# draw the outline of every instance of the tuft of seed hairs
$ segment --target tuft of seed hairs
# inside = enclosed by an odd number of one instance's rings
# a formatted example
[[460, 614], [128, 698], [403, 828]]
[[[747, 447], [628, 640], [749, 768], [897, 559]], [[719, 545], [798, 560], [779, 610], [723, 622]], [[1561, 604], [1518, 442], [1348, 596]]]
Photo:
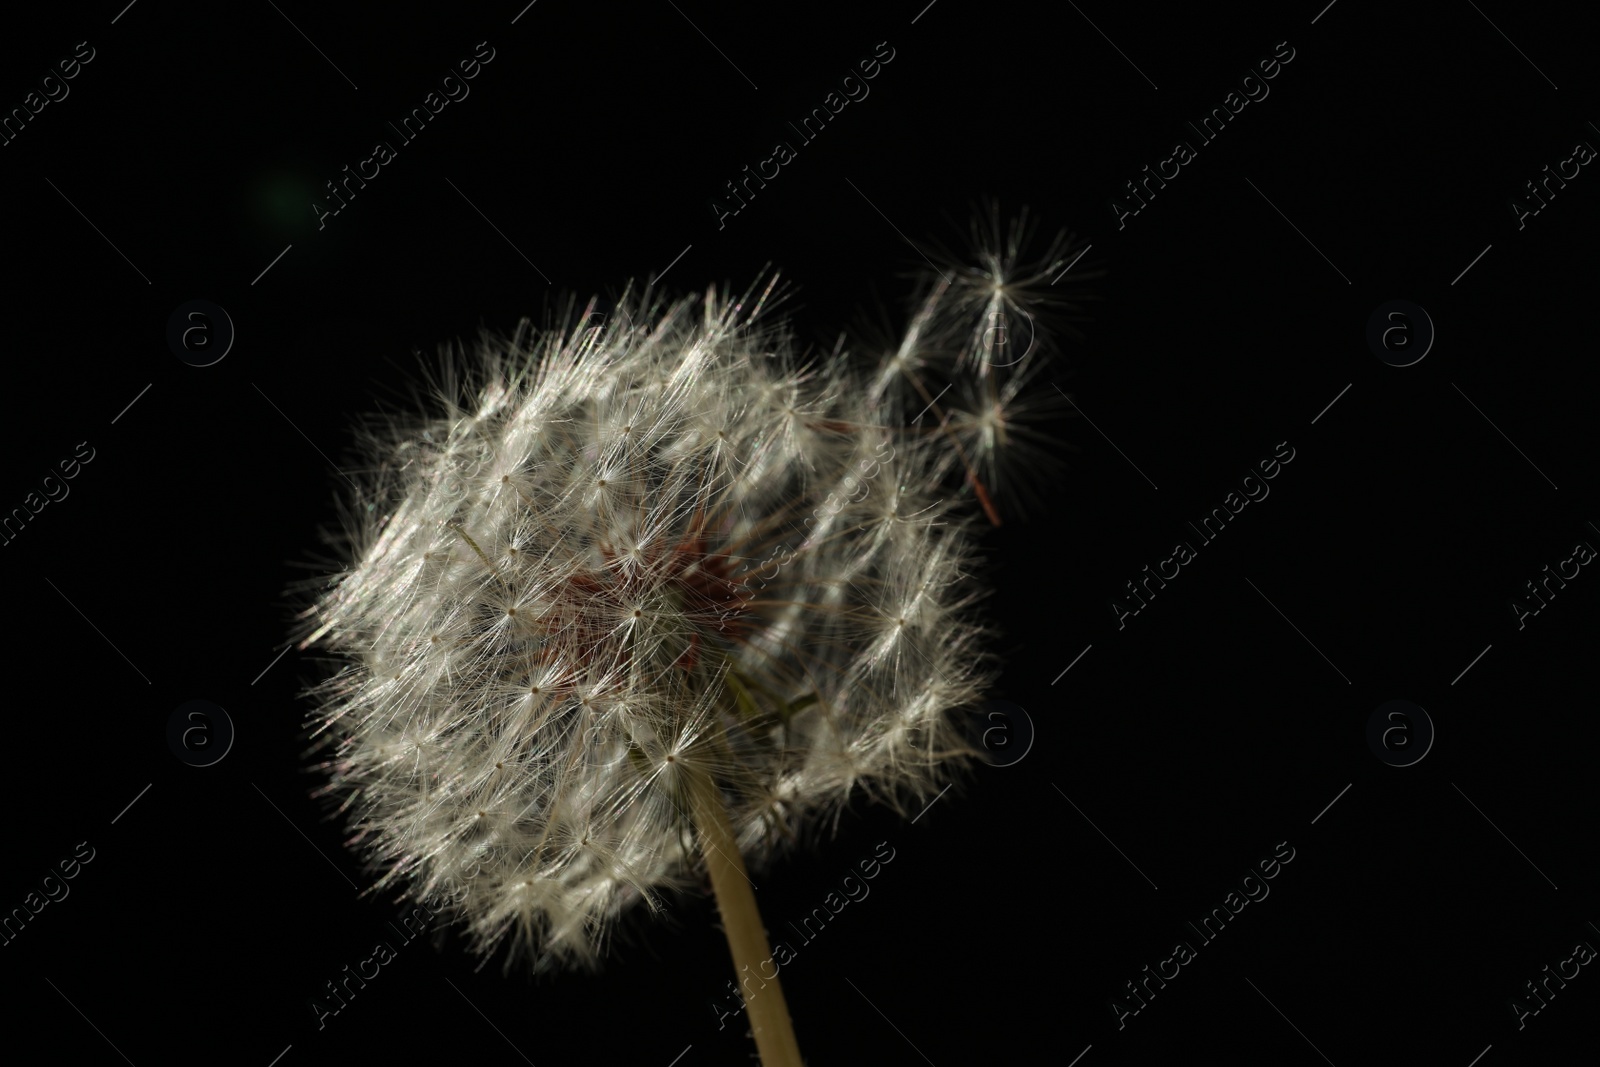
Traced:
[[1018, 453], [1031, 466], [1042, 439], [1023, 425], [1047, 406], [1033, 372], [1048, 349], [1042, 329], [1025, 355], [996, 357], [994, 312], [1048, 320], [1051, 298], [1041, 281], [1062, 270], [1067, 243], [1057, 237], [1041, 260], [1021, 260], [1023, 228], [1002, 240], [995, 224], [975, 266], [935, 269], [902, 336], [873, 354], [838, 345], [823, 357], [803, 355], [785, 318], [775, 274], [744, 290], [669, 301], [649, 286], [627, 288], [608, 318], [570, 304], [550, 328], [484, 337], [472, 352], [447, 351], [414, 413], [372, 417], [357, 429], [361, 466], [335, 542], [342, 562], [301, 614], [296, 639], [329, 655], [338, 670], [309, 690], [311, 756], [373, 877], [370, 892], [391, 891], [443, 907], [485, 959], [501, 946], [536, 970], [599, 965], [620, 917], [635, 904], [659, 913], [670, 894], [704, 889], [688, 790], [695, 775], [715, 782], [746, 863], [759, 872], [809, 828], [833, 826], [853, 795], [913, 812], [944, 788], [974, 752], [960, 723], [997, 678], [988, 627], [978, 616], [977, 533], [1008, 499]]

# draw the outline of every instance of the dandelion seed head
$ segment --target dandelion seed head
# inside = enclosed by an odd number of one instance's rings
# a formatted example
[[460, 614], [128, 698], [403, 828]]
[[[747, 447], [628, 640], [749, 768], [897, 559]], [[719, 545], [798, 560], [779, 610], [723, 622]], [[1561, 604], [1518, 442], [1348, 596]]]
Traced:
[[[955, 714], [976, 706], [996, 677], [975, 574], [980, 517], [950, 492], [951, 440], [969, 440], [980, 456], [1023, 403], [1004, 393], [977, 417], [938, 416], [946, 435], [906, 429], [920, 401], [909, 379], [946, 356], [955, 312], [975, 315], [969, 291], [937, 287], [887, 359], [864, 368], [842, 349], [825, 358], [803, 357], [780, 317], [775, 278], [736, 296], [715, 290], [677, 303], [630, 289], [605, 327], [589, 326], [594, 307], [540, 332], [527, 325], [449, 357], [430, 382], [422, 413], [374, 419], [360, 433], [366, 469], [339, 543], [349, 564], [319, 589], [301, 633], [345, 665], [313, 690], [311, 722], [328, 782], [374, 875], [373, 891], [394, 890], [446, 906], [481, 954], [508, 945], [507, 964], [526, 959], [537, 969], [598, 964], [625, 909], [660, 910], [667, 895], [701, 888], [686, 783], [696, 774], [715, 780], [747, 864], [758, 871], [809, 828], [832, 822], [857, 790], [909, 814], [940, 790], [971, 753]], [[1030, 284], [1003, 251], [990, 265], [989, 299], [1011, 300]]]

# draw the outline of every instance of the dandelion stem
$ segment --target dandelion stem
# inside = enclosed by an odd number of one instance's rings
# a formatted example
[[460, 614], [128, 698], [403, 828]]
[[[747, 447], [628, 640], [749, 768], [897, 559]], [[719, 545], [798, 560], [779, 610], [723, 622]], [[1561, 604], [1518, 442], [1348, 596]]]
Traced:
[[772, 952], [720, 792], [710, 775], [695, 772], [690, 783], [695, 823], [729, 944], [736, 975], [749, 969], [765, 984], [752, 991], [747, 985], [743, 994], [762, 1067], [804, 1067], [784, 997], [775, 974], [770, 980], [761, 971], [764, 964], [772, 967]]

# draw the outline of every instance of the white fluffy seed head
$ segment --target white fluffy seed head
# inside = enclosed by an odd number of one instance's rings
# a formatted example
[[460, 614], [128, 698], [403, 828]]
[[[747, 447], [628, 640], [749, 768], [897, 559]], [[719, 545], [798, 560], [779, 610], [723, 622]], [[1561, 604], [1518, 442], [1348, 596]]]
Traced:
[[431, 384], [433, 415], [376, 420], [361, 436], [367, 470], [340, 541], [350, 565], [321, 588], [298, 636], [334, 654], [344, 668], [311, 691], [320, 764], [382, 889], [446, 905], [484, 955], [505, 942], [537, 968], [597, 964], [616, 919], [634, 902], [657, 910], [665, 893], [699, 886], [685, 776], [702, 773], [716, 780], [745, 860], [758, 870], [805, 827], [825, 825], [857, 790], [908, 812], [934, 796], [971, 750], [955, 717], [980, 702], [995, 673], [973, 607], [984, 591], [973, 580], [975, 509], [947, 489], [952, 436], [904, 426], [921, 402], [901, 373], [948, 357], [954, 332], [972, 328], [925, 303], [896, 364], [858, 370], [847, 352], [803, 363], [781, 321], [772, 321], [776, 285], [667, 304], [650, 292], [624, 294], [612, 318], [597, 325], [592, 303], [574, 325], [484, 341], [468, 359], [451, 359]]

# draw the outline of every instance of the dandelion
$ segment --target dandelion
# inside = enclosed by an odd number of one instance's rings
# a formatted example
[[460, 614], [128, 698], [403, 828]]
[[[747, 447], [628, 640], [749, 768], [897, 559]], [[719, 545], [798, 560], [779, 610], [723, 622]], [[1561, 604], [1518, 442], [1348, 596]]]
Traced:
[[[637, 905], [654, 912], [709, 873], [737, 967], [771, 958], [745, 871], [764, 868], [808, 827], [834, 825], [850, 797], [864, 794], [907, 814], [935, 796], [973, 753], [957, 718], [980, 702], [997, 673], [976, 608], [984, 593], [973, 577], [979, 516], [943, 488], [954, 462], [979, 490], [995, 456], [1017, 438], [1013, 416], [1032, 402], [1008, 384], [991, 393], [992, 416], [934, 411], [941, 433], [907, 431], [918, 368], [948, 367], [953, 321], [981, 311], [962, 287], [935, 286], [896, 351], [868, 371], [842, 346], [823, 358], [803, 358], [777, 309], [783, 297], [773, 276], [745, 290], [669, 302], [650, 288], [626, 290], [613, 317], [597, 326], [594, 303], [539, 333], [524, 323], [511, 338], [485, 337], [470, 357], [451, 356], [429, 383], [431, 415], [375, 417], [360, 430], [366, 469], [338, 542], [348, 565], [321, 587], [296, 636], [335, 655], [342, 668], [312, 690], [314, 753], [375, 879], [371, 891], [395, 890], [444, 907], [485, 957], [499, 947], [538, 970], [599, 965], [621, 914]], [[753, 1036], [768, 1067], [800, 1062], [780, 990], [749, 1000]], [[1023, 310], [1035, 305], [1026, 285], [1004, 297]]]

